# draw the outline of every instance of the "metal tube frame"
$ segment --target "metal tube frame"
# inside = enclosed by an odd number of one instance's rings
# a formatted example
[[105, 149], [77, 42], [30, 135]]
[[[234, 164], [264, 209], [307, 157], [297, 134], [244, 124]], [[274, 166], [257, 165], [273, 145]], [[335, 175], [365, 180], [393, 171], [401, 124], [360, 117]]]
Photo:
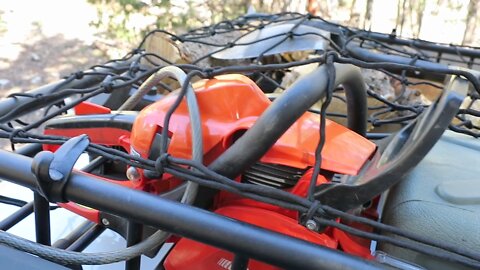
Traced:
[[248, 261], [249, 261], [248, 257], [245, 256], [241, 254], [235, 254], [232, 264], [231, 270], [244, 270], [248, 269]]
[[[127, 236], [126, 234], [127, 247], [134, 245], [140, 242], [142, 239], [143, 226], [135, 221], [133, 220], [129, 220], [127, 226]], [[140, 269], [141, 261], [141, 257], [139, 256], [126, 261], [125, 270], [138, 270]]]
[[[475, 47], [442, 43], [434, 42], [418, 39], [405, 38], [398, 36], [395, 34], [388, 34], [370, 31], [368, 30], [355, 29], [350, 35], [358, 35], [360, 38], [365, 37], [377, 41], [384, 42], [390, 45], [407, 46], [439, 54], [439, 55], [446, 54], [456, 55], [460, 54], [471, 59], [480, 58], [480, 47]], [[314, 26], [329, 32], [335, 35], [343, 35], [348, 34], [341, 28], [333, 26], [329, 23], [320, 21], [309, 21], [305, 24]]]
[[80, 252], [87, 248], [100, 234], [104, 232], [105, 229], [106, 228], [97, 224], [95, 224], [92, 226], [83, 234], [70, 245], [65, 249], [67, 250]]
[[369, 32], [365, 31], [365, 36], [373, 39], [391, 44], [401, 45], [406, 46], [411, 46], [415, 48], [422, 49], [439, 53], [446, 53], [455, 55], [460, 54], [467, 57], [480, 58], [480, 48], [459, 46], [452, 45], [448, 44], [436, 43], [423, 40], [415, 39], [407, 39], [388, 34], [381, 33], [375, 32]]
[[50, 217], [50, 213], [49, 204], [48, 200], [41, 195], [37, 192], [34, 192], [34, 204], [35, 222], [36, 242], [45, 245], [51, 245], [51, 238]]
[[6, 218], [1, 221], [0, 222], [0, 230], [6, 231], [10, 229], [12, 227], [17, 224], [31, 214], [34, 210], [34, 206], [33, 201], [29, 203], [28, 203]]
[[58, 240], [54, 243], [53, 242], [52, 246], [57, 248], [64, 249], [68, 248], [70, 246], [89, 230], [96, 225], [96, 224], [90, 221], [85, 221], [77, 227], [66, 236], [65, 237]]

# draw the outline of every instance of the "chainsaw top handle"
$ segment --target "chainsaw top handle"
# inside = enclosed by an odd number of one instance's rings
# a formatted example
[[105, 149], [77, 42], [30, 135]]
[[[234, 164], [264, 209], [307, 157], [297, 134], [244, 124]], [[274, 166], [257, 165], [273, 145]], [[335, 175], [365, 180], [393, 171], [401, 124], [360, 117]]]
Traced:
[[[214, 161], [210, 164], [209, 168], [216, 172], [232, 179], [238, 175], [261, 158], [290, 127], [302, 115], [319, 100], [325, 97], [327, 89], [328, 77], [326, 65], [322, 65], [313, 72], [301, 78], [287, 90], [268, 107], [251, 127], [223, 153]], [[365, 85], [359, 68], [348, 64], [334, 64], [335, 72], [335, 79], [334, 86], [343, 85], [346, 95], [348, 124], [349, 128], [365, 137], [367, 125], [367, 101]], [[198, 199], [194, 204], [200, 207], [207, 207], [216, 191], [200, 186]]]
[[[249, 129], [209, 166], [213, 170], [229, 178], [234, 178], [247, 168], [260, 159], [290, 127], [302, 115], [319, 100], [325, 97], [327, 88], [327, 67], [323, 65], [316, 70], [300, 79], [271, 104], [257, 120], [253, 126]], [[360, 69], [352, 65], [344, 64], [334, 64], [336, 74], [334, 86], [342, 85], [345, 89], [347, 99], [348, 111], [348, 127], [361, 135], [365, 136], [367, 124], [367, 102], [365, 84], [361, 75]]]

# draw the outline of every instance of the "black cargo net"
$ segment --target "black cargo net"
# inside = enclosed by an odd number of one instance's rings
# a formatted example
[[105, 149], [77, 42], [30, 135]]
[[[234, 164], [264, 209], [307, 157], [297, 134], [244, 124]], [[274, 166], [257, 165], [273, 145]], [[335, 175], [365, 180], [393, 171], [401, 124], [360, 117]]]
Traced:
[[[250, 15], [192, 30], [180, 35], [158, 30], [149, 33], [138, 47], [121, 59], [112, 61], [128, 61], [126, 65], [113, 68], [107, 65], [94, 66], [90, 71], [80, 71], [64, 78], [66, 83], [88, 76], [103, 75], [107, 78], [95, 86], [79, 89], [63, 89], [61, 84], [50, 94], [40, 95], [18, 94], [11, 95], [16, 97], [25, 96], [32, 100], [0, 117], [1, 127], [0, 137], [9, 139], [13, 144], [22, 143], [61, 144], [69, 138], [38, 134], [31, 131], [51, 119], [66, 112], [80, 103], [102, 93], [112, 93], [124, 87], [138, 87], [144, 80], [164, 66], [175, 65], [187, 73], [187, 81], [212, 78], [221, 74], [241, 73], [251, 78], [274, 100], [302, 74], [300, 68], [309, 65], [316, 67], [326, 65], [328, 85], [325, 98], [310, 110], [320, 114], [320, 133], [325, 135], [325, 118], [330, 117], [341, 122], [347, 117], [345, 111], [330, 110], [328, 104], [342, 104], [346, 102], [342, 87], [334, 88], [335, 72], [334, 63], [351, 64], [362, 68], [369, 101], [368, 134], [394, 132], [420, 115], [442, 93], [444, 77], [448, 75], [464, 77], [472, 86], [466, 100], [449, 128], [454, 131], [478, 137], [480, 113], [477, 100], [480, 89], [480, 82], [474, 74], [466, 69], [448, 68], [448, 64], [474, 69], [478, 67], [479, 50], [451, 45], [439, 44], [418, 40], [406, 40], [398, 38], [393, 34], [385, 35], [350, 28], [325, 21], [318, 17], [293, 13], [270, 15]], [[234, 181], [215, 172], [204, 165], [194, 161], [166, 155], [168, 149], [166, 140], [158, 161], [148, 160], [108, 147], [92, 143], [88, 148], [89, 152], [139, 168], [164, 172], [209, 188], [228, 191], [252, 199], [294, 210], [308, 216], [322, 226], [331, 226], [360, 237], [391, 244], [472, 267], [480, 267], [480, 255], [473, 251], [410, 233], [401, 229], [362, 217], [356, 216], [318, 203], [313, 196], [315, 185], [313, 180], [307, 198], [299, 197], [279, 189]], [[145, 48], [149, 38], [160, 35], [170, 41], [174, 47], [182, 47], [178, 59]], [[46, 108], [45, 116], [33, 123], [26, 123], [13, 116], [39, 104]], [[178, 93], [177, 102], [169, 109], [162, 131], [167, 132], [169, 124], [168, 119], [188, 91], [186, 83]], [[321, 151], [326, 140], [321, 135], [316, 152], [314, 176], [321, 172]], [[347, 221], [366, 224], [375, 229], [371, 233], [334, 220], [335, 216]], [[166, 84], [159, 84], [159, 91], [173, 91], [172, 87]], [[64, 102], [66, 93], [76, 98], [69, 102]], [[119, 75], [117, 70], [128, 70]], [[182, 52], [188, 52], [184, 58]]]

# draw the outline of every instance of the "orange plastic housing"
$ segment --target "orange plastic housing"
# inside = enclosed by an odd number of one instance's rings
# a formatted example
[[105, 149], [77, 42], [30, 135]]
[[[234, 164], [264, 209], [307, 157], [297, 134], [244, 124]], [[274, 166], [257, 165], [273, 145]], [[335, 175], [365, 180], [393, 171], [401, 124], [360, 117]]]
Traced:
[[[204, 161], [207, 165], [222, 153], [244, 132], [249, 129], [269, 106], [271, 102], [253, 81], [242, 75], [224, 75], [213, 79], [200, 81], [194, 85], [199, 107], [203, 133]], [[369, 247], [346, 234], [342, 234], [334, 230], [327, 230], [322, 233], [314, 233], [298, 223], [298, 212], [245, 198], [235, 194], [226, 192], [219, 192], [216, 196], [213, 210], [218, 214], [331, 248], [341, 247], [346, 252], [369, 258]], [[86, 132], [93, 142], [111, 146], [121, 146], [125, 149], [132, 151], [147, 159], [152, 151], [158, 151], [158, 147], [153, 147], [154, 137], [162, 131], [166, 113], [177, 98], [176, 92], [150, 105], [141, 111], [136, 118], [131, 131], [107, 127], [56, 129], [47, 129], [44, 133], [72, 137]], [[264, 163], [270, 163], [303, 169], [308, 169], [293, 187], [285, 190], [299, 196], [305, 196], [312, 176], [312, 169], [315, 159], [315, 150], [319, 141], [319, 115], [307, 112], [300, 117], [278, 140], [274, 145], [260, 160]], [[326, 141], [322, 153], [322, 168], [327, 171], [344, 174], [356, 175], [375, 150], [376, 145], [354, 132], [334, 122], [326, 120]], [[230, 269], [233, 255], [225, 251], [187, 239], [180, 239], [165, 261], [165, 268], [169, 270], [184, 269]], [[186, 103], [184, 99], [171, 118], [168, 133], [170, 138], [168, 152], [175, 157], [191, 158], [191, 137], [190, 120]], [[164, 174], [162, 179], [148, 179], [144, 177], [137, 182], [106, 180], [156, 194], [167, 191], [182, 182], [169, 174]], [[78, 205], [69, 203], [62, 206], [95, 222], [99, 222], [98, 210], [88, 209]], [[110, 111], [93, 104], [84, 103], [76, 109], [77, 114], [102, 114]], [[250, 259], [249, 269], [273, 270], [278, 268]], [[317, 186], [328, 182], [331, 174], [327, 173], [317, 177]], [[46, 146], [46, 149], [55, 150], [57, 146]]]
[[[194, 85], [199, 105], [203, 128], [204, 148], [207, 163], [214, 159], [231, 144], [235, 135], [250, 128], [271, 103], [254, 82], [242, 75], [225, 75], [208, 80], [204, 80]], [[277, 142], [260, 160], [266, 163], [272, 163], [304, 169], [313, 165], [315, 158], [314, 152], [319, 140], [319, 115], [307, 111]], [[345, 174], [355, 175], [376, 149], [374, 144], [356, 133], [334, 122], [327, 120], [326, 125], [326, 142], [322, 154], [322, 168], [329, 171]], [[148, 157], [155, 134], [160, 132], [162, 128], [165, 114], [176, 98], [177, 94], [172, 94], [146, 108], [138, 115], [134, 124], [131, 136], [131, 144], [135, 151], [143, 157]], [[171, 137], [169, 153], [176, 157], [191, 158], [191, 132], [187, 105], [184, 99], [170, 120], [169, 133]]]
[[[284, 234], [293, 237], [331, 248], [337, 248], [337, 242], [325, 234], [321, 234], [311, 231], [300, 225], [294, 220], [283, 216], [275, 212], [265, 210], [251, 207], [239, 206], [232, 206], [219, 209], [215, 211], [218, 214], [255, 225], [266, 229]], [[204, 270], [219, 269], [217, 270], [231, 269], [234, 255], [232, 253], [198, 242], [183, 237], [175, 246], [166, 259], [164, 265], [166, 270], [188, 269], [197, 270]], [[249, 260], [248, 269], [276, 270], [280, 268], [254, 260]], [[253, 251], [257, 248], [251, 245], [251, 250]], [[256, 252], [265, 252], [265, 250], [259, 250]]]

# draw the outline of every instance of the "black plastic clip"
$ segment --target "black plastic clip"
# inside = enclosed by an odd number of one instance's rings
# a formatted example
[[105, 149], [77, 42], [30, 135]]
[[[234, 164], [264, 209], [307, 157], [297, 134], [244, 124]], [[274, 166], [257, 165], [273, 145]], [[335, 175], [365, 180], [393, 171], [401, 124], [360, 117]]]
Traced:
[[395, 39], [397, 36], [397, 29], [395, 28], [393, 29], [392, 30], [390, 34], [389, 33], [389, 38], [391, 39]]
[[39, 193], [50, 202], [66, 202], [64, 195], [64, 189], [74, 166], [79, 157], [83, 153], [90, 143], [88, 136], [84, 134], [72, 138], [67, 141], [54, 153], [47, 151], [43, 151], [37, 154], [33, 159], [31, 170], [36, 177], [39, 189]]

